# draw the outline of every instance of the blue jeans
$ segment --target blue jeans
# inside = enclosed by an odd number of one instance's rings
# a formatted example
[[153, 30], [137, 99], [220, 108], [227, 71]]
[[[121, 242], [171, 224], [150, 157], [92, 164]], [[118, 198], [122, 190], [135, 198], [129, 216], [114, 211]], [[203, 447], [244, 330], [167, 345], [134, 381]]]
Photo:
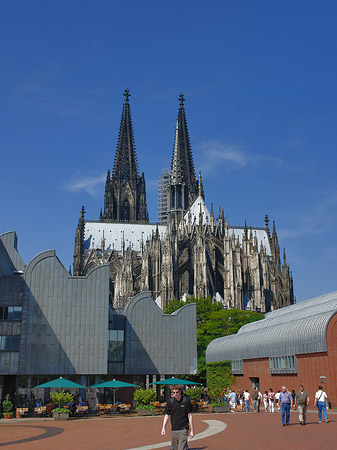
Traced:
[[326, 405], [325, 400], [324, 402], [318, 401], [317, 404], [318, 410], [319, 422], [323, 421], [322, 420], [322, 411], [323, 413], [324, 419], [327, 420]]
[[[288, 426], [289, 423], [290, 415], [290, 403], [281, 403], [282, 413], [282, 424], [285, 425], [285, 422]], [[285, 415], [286, 416], [286, 423], [285, 421]]]
[[246, 412], [250, 412], [250, 405], [249, 400], [245, 400], [245, 406]]

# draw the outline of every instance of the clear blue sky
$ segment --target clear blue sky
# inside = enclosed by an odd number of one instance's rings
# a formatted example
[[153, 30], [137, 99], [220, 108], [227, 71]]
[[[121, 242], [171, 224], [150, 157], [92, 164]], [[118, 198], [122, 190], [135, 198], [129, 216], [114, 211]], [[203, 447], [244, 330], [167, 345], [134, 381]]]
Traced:
[[1, 210], [0, 233], [16, 229], [19, 239], [19, 250], [26, 263], [40, 251], [53, 248], [67, 269], [72, 262], [75, 231], [81, 206], [85, 205], [88, 219], [97, 219], [103, 202], [105, 173], [113, 167], [125, 89], [129, 87], [136, 147], [140, 172], [145, 171], [150, 219], [155, 221], [157, 214], [157, 178], [162, 168], [170, 166], [178, 104], [178, 95], [183, 92], [196, 171], [202, 170], [207, 206], [212, 202], [216, 211], [221, 203], [232, 225], [243, 225], [246, 217], [248, 226], [264, 226], [264, 217], [267, 213], [276, 223], [281, 248], [286, 247], [287, 259], [294, 276], [295, 295], [299, 301], [337, 289], [337, 182], [336, 178], [337, 104], [336, 74], [337, 70], [337, 1], [288, 0], [270, 1], [127, 1], [71, 1], [14, 0], [0, 3], [0, 41], [1, 57], [0, 86]]

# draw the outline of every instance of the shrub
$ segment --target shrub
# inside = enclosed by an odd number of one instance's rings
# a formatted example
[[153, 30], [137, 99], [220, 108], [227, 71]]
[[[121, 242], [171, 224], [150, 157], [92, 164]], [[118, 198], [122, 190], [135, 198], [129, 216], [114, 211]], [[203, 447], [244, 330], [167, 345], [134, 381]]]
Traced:
[[184, 394], [188, 396], [193, 400], [200, 400], [202, 393], [202, 389], [201, 387], [197, 387], [193, 389], [186, 389], [184, 392]]
[[53, 412], [60, 413], [58, 414], [63, 413], [70, 413], [70, 410], [66, 408], [55, 408], [51, 411]]
[[137, 409], [153, 410], [155, 407], [149, 403], [153, 402], [157, 400], [157, 396], [156, 392], [152, 389], [137, 389], [134, 393], [134, 399], [137, 403]]
[[220, 407], [224, 406], [224, 403], [222, 402], [215, 401], [217, 402], [212, 402], [211, 405], [211, 407]]

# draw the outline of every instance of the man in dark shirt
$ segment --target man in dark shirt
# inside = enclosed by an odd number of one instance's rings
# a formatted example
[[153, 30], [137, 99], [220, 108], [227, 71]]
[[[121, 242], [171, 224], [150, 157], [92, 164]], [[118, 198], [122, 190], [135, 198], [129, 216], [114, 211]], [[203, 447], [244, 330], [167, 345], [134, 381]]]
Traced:
[[296, 394], [295, 399], [295, 406], [298, 408], [299, 412], [299, 420], [301, 425], [305, 425], [306, 419], [306, 415], [307, 407], [309, 403], [309, 397], [307, 393], [304, 389], [303, 385], [299, 385], [299, 390]]
[[189, 398], [184, 396], [182, 392], [181, 386], [174, 385], [172, 388], [172, 398], [167, 403], [161, 433], [164, 437], [166, 425], [170, 415], [171, 419], [171, 439], [174, 450], [185, 450], [187, 442], [189, 427], [190, 429], [190, 438], [194, 436], [192, 416], [192, 406]]

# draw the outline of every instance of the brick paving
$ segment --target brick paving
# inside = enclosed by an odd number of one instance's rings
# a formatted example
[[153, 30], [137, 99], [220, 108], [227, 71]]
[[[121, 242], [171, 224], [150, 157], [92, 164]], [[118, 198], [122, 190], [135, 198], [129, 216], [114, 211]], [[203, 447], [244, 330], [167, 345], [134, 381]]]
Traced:
[[[8, 448], [18, 450], [52, 450], [57, 449], [68, 450], [104, 449], [125, 450], [168, 441], [170, 435], [168, 426], [166, 436], [162, 437], [160, 433], [163, 416], [153, 417], [129, 417], [91, 418], [63, 421], [43, 421], [39, 420], [27, 422], [19, 419], [6, 422], [0, 421], [0, 448]], [[337, 423], [337, 414], [328, 411], [329, 423], [318, 424], [317, 412], [311, 412], [307, 414], [308, 423], [304, 426], [298, 425], [298, 412], [291, 412], [290, 426], [281, 427], [281, 413], [246, 413], [224, 414], [194, 414], [195, 432], [200, 433], [209, 427], [203, 420], [216, 420], [227, 423], [226, 429], [219, 433], [199, 440], [190, 440], [190, 450], [220, 450], [229, 448], [234, 449], [261, 450], [273, 448], [289, 448], [296, 450], [336, 449]]]

